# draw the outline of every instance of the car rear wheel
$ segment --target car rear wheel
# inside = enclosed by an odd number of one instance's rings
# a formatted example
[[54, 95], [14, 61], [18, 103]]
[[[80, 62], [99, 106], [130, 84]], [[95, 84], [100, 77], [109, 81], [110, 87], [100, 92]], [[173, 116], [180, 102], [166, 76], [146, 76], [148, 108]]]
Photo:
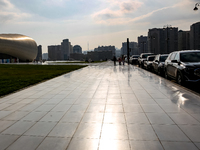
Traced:
[[183, 85], [185, 81], [184, 82], [183, 76], [179, 73], [177, 73], [177, 82], [179, 85]]
[[168, 79], [169, 79], [166, 69], [165, 71], [165, 78]]

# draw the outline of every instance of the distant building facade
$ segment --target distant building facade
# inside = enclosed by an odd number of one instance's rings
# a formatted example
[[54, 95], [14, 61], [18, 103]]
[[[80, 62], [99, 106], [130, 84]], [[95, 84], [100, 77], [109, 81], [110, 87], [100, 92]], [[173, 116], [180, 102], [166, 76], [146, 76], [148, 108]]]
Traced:
[[167, 54], [178, 50], [178, 28], [174, 27], [168, 27], [166, 28], [159, 28], [149, 29], [148, 36], [148, 52], [150, 52], [156, 54]]
[[139, 38], [138, 36], [138, 54], [145, 53], [149, 52], [148, 51], [148, 43], [147, 36], [142, 36], [142, 34]]
[[42, 61], [42, 46], [40, 44], [38, 47], [38, 51], [37, 56], [35, 60], [38, 61]]
[[42, 60], [48, 60], [48, 53], [43, 53], [42, 56]]
[[[130, 51], [129, 52], [130, 56], [133, 55], [138, 55], [138, 43], [136, 42], [129, 42], [129, 47]], [[123, 55], [127, 55], [127, 42], [123, 42], [122, 44], [121, 53]]]
[[54, 45], [48, 46], [48, 59], [52, 61], [61, 60], [69, 60], [71, 52], [72, 54], [73, 52], [73, 47], [69, 41], [68, 39], [64, 39], [61, 43], [61, 45]]
[[97, 50], [98, 52], [103, 51], [111, 51], [113, 56], [115, 55], [116, 51], [115, 46], [110, 46], [112, 45], [108, 46], [100, 46], [102, 47], [98, 46], [100, 47], [94, 49], [95, 53]]
[[100, 61], [100, 60], [104, 61], [110, 59], [114, 58], [113, 57], [113, 55], [112, 51], [108, 50], [110, 51], [95, 51], [87, 52], [86, 58], [84, 59], [88, 60], [91, 59], [93, 61]]
[[82, 55], [82, 50], [81, 46], [77, 45], [76, 44], [73, 48], [73, 53], [81, 53]]
[[200, 49], [200, 22], [199, 22], [192, 24], [190, 27], [190, 47], [193, 51], [194, 50]]
[[178, 50], [189, 50], [190, 48], [190, 31], [184, 31], [180, 30], [178, 33]]

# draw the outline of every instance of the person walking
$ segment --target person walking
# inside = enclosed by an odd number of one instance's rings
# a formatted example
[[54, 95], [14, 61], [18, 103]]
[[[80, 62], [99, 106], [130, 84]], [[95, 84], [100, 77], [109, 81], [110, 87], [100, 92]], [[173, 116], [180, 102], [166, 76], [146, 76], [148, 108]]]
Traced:
[[119, 65], [121, 65], [121, 62], [122, 60], [120, 56], [118, 60], [119, 61]]
[[124, 55], [122, 55], [122, 60], [124, 66], [125, 59]]
[[117, 56], [113, 56], [114, 65], [116, 66], [116, 59], [117, 61], [116, 57]]

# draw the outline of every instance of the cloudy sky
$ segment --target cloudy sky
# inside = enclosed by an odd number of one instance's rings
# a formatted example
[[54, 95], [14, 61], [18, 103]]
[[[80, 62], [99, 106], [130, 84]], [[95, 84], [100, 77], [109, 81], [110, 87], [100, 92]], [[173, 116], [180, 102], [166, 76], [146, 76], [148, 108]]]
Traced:
[[42, 45], [43, 49], [43, 53], [47, 51], [47, 45], [59, 45], [63, 39], [69, 39], [72, 45], [80, 45], [84, 50], [88, 50], [88, 42], [89, 44], [89, 50], [99, 46], [113, 45], [120, 49], [123, 41], [124, 43], [128, 37], [132, 41], [137, 41], [137, 37], [141, 35], [147, 35], [148, 29], [155, 28], [161, 28], [165, 25], [171, 25], [180, 29], [178, 30], [189, 30], [191, 24], [200, 21], [200, 10], [194, 12], [193, 10], [195, 3], [200, 2], [200, 0], [0, 0], [0, 34], [5, 33], [16, 33], [26, 35], [31, 37], [36, 41], [38, 45]]

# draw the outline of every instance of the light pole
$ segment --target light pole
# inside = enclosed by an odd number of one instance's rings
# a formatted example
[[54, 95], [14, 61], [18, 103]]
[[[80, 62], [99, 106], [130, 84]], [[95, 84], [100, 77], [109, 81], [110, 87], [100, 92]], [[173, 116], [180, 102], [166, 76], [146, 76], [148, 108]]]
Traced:
[[200, 3], [196, 3], [194, 9], [192, 10], [197, 11], [198, 10], [198, 6], [200, 6]]

